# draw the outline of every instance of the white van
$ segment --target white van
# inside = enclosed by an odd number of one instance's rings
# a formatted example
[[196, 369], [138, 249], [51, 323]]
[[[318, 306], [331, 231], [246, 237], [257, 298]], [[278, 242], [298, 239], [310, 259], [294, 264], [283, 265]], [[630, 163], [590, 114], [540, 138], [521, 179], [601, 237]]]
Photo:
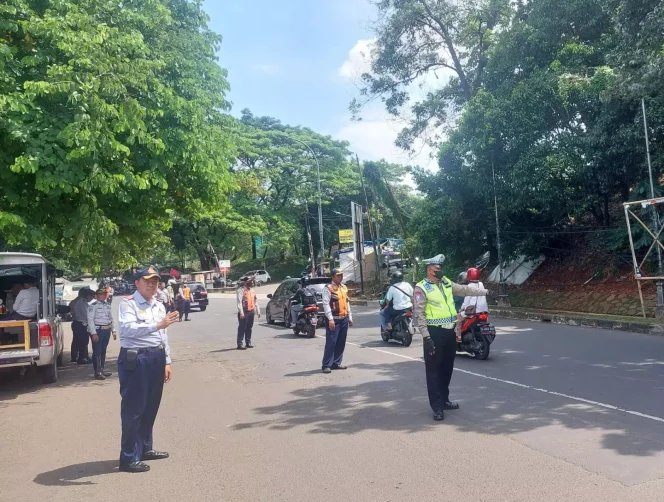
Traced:
[[23, 282], [27, 278], [34, 280], [39, 291], [39, 300], [36, 317], [32, 319], [3, 321], [4, 316], [0, 316], [0, 329], [5, 332], [0, 339], [0, 370], [7, 368], [35, 366], [41, 372], [43, 383], [53, 383], [57, 381], [57, 370], [63, 363], [64, 346], [62, 321], [56, 310], [56, 269], [39, 254], [4, 252], [0, 254], [0, 298], [6, 301], [6, 293], [15, 282]]

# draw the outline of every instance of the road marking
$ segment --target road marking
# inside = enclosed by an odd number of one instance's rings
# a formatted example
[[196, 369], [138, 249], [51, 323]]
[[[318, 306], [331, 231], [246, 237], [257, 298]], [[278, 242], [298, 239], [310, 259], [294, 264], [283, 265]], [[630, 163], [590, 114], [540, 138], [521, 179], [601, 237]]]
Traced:
[[[643, 413], [600, 402], [574, 396], [528, 385], [517, 382], [502, 379], [454, 367], [454, 371], [485, 379], [539, 392], [603, 408], [624, 413], [657, 422], [664, 423], [664, 418]], [[350, 342], [346, 343], [362, 349], [366, 349], [418, 362], [424, 363], [423, 358], [417, 358], [380, 349], [364, 346]]]

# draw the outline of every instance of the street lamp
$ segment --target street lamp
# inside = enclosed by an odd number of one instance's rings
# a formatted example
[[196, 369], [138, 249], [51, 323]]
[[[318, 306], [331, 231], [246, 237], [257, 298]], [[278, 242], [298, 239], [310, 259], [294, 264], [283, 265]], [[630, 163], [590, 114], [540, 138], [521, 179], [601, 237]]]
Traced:
[[309, 145], [302, 141], [296, 138], [288, 136], [289, 138], [307, 148], [312, 155], [316, 163], [317, 169], [317, 178], [318, 200], [318, 222], [320, 242], [320, 265], [322, 266], [323, 259], [324, 255], [324, 240], [323, 233], [322, 210], [321, 184], [320, 177], [320, 167], [318, 159], [314, 151]]

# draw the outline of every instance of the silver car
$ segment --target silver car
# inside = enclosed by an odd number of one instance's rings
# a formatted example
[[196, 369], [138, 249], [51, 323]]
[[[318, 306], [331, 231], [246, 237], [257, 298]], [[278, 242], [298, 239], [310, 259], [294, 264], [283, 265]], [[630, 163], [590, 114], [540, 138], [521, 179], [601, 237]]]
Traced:
[[36, 367], [41, 374], [44, 383], [53, 383], [57, 381], [58, 367], [63, 364], [64, 347], [62, 322], [56, 311], [56, 269], [39, 254], [5, 252], [0, 254], [0, 298], [6, 301], [6, 292], [14, 283], [23, 281], [28, 277], [36, 282], [39, 293], [39, 300], [36, 317], [29, 320], [2, 320], [4, 316], [0, 316], [0, 329], [5, 332], [0, 340], [0, 370], [15, 367]]

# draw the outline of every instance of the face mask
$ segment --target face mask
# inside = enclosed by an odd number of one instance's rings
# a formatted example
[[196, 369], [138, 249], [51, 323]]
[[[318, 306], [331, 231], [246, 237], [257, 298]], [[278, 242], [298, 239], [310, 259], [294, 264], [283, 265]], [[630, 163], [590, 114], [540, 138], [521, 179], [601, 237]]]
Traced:
[[444, 274], [442, 270], [439, 270], [434, 272], [435, 277], [439, 280], [442, 280], [444, 276]]

